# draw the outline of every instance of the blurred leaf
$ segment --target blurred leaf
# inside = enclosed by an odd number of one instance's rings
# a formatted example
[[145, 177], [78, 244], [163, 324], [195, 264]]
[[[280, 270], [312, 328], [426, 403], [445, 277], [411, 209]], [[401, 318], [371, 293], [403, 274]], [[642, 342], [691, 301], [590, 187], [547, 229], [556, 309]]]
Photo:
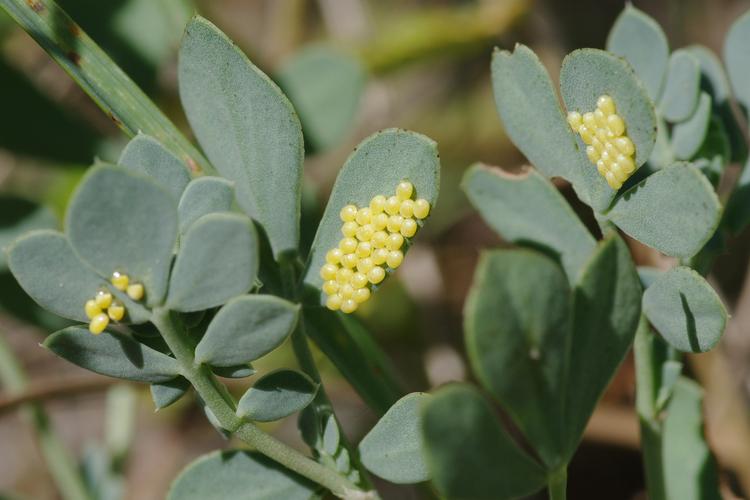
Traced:
[[677, 349], [686, 352], [705, 352], [713, 348], [718, 342], [725, 329], [727, 318], [727, 311], [713, 288], [695, 271], [686, 267], [676, 267], [661, 275], [646, 291], [643, 296], [643, 310], [651, 323], [668, 342]]
[[637, 271], [642, 284], [644, 290], [651, 286], [664, 272], [660, 269], [655, 267], [643, 266], [638, 266]]
[[266, 295], [247, 295], [233, 299], [221, 308], [209, 325], [205, 334], [195, 350], [195, 363], [224, 367], [231, 367], [255, 360], [268, 353], [283, 343], [292, 332], [298, 320], [299, 306], [274, 296]]
[[668, 70], [663, 92], [659, 104], [660, 111], [666, 120], [673, 122], [680, 122], [690, 117], [693, 113], [698, 103], [700, 87], [700, 63], [688, 50], [680, 49], [672, 53], [670, 57]]
[[49, 208], [37, 204], [31, 201], [13, 196], [0, 196], [0, 272], [7, 270], [7, 263], [6, 252], [13, 241], [32, 230], [41, 229], [55, 229], [58, 224], [57, 218]]
[[628, 3], [615, 22], [609, 34], [606, 46], [608, 51], [625, 58], [633, 67], [638, 77], [643, 83], [651, 99], [655, 102], [660, 96], [668, 64], [669, 50], [667, 38], [658, 23], [645, 13]]
[[733, 89], [738, 101], [742, 104], [744, 113], [747, 118], [750, 109], [750, 89], [748, 89], [747, 83], [750, 79], [750, 54], [747, 49], [750, 44], [750, 12], [746, 12], [735, 21], [727, 34], [724, 46], [724, 57], [730, 81]]
[[341, 445], [340, 432], [338, 423], [334, 414], [330, 414], [326, 419], [323, 431], [323, 436], [322, 445], [327, 454], [332, 456], [337, 452]]
[[245, 378], [253, 375], [257, 371], [248, 362], [247, 364], [243, 364], [225, 367], [212, 366], [211, 368], [212, 372], [218, 376], [226, 378]]
[[319, 386], [306, 375], [298, 371], [281, 369], [265, 375], [256, 381], [254, 385], [242, 396], [237, 407], [237, 415], [241, 418], [245, 418], [253, 421], [268, 422], [284, 418], [303, 409], [312, 402]]
[[462, 188], [485, 221], [507, 241], [536, 248], [560, 260], [570, 281], [574, 282], [596, 245], [594, 239], [567, 202], [551, 182], [533, 170], [528, 169], [518, 175], [509, 174], [499, 169], [475, 163], [464, 176]]
[[145, 300], [148, 305], [158, 304], [163, 300], [167, 287], [171, 257], [177, 235], [177, 212], [175, 203], [167, 191], [152, 180], [118, 167], [103, 165], [91, 168], [75, 191], [66, 213], [66, 231], [72, 247], [81, 258], [102, 276], [109, 277], [116, 271], [125, 272], [133, 282], [142, 282], [145, 288]]
[[196, 16], [187, 27], [179, 55], [179, 85], [181, 100], [189, 121], [201, 145], [220, 173], [235, 184], [238, 203], [248, 215], [259, 222], [267, 232], [276, 259], [283, 252], [296, 250], [299, 242], [299, 226], [302, 166], [304, 151], [301, 126], [292, 106], [276, 85], [263, 73], [217, 28], [207, 20]]
[[743, 166], [742, 171], [725, 209], [724, 220], [732, 233], [737, 235], [750, 221], [750, 157]]
[[324, 45], [314, 45], [303, 48], [283, 63], [278, 75], [279, 83], [293, 103], [299, 114], [306, 138], [316, 150], [325, 150], [338, 144], [351, 128], [359, 107], [367, 77], [365, 69], [357, 59], [340, 50]]
[[190, 382], [186, 379], [182, 377], [178, 377], [174, 379], [164, 382], [151, 384], [150, 389], [152, 399], [157, 410], [167, 407], [179, 400], [188, 390], [191, 386]]
[[648, 160], [648, 164], [655, 169], [660, 169], [671, 165], [675, 160], [669, 133], [669, 127], [663, 118], [657, 116], [657, 126], [656, 139], [654, 147]]
[[170, 309], [183, 312], [192, 312], [217, 306], [236, 296], [247, 293], [253, 285], [258, 271], [258, 248], [257, 237], [252, 223], [245, 215], [228, 213], [212, 213], [204, 216], [191, 225], [184, 237], [172, 271], [167, 302]]
[[347, 160], [339, 173], [312, 246], [304, 282], [319, 289], [322, 285], [322, 280], [319, 275], [320, 268], [325, 262], [325, 255], [329, 249], [337, 246], [341, 238], [341, 221], [339, 217], [340, 210], [346, 205], [352, 203], [359, 207], [368, 206], [371, 199], [378, 194], [389, 196], [393, 194], [399, 182], [407, 180], [414, 184], [415, 198], [425, 198], [433, 208], [439, 191], [440, 164], [435, 142], [423, 135], [399, 129], [388, 129], [372, 135], [360, 143]]
[[672, 144], [675, 156], [678, 159], [687, 160], [693, 158], [699, 150], [705, 139], [708, 132], [712, 109], [710, 96], [702, 91], [698, 105], [691, 117], [684, 121], [675, 125], [672, 134]]
[[180, 234], [186, 233], [190, 225], [201, 217], [210, 213], [230, 211], [234, 197], [233, 184], [229, 181], [219, 177], [200, 177], [190, 182], [187, 186], [179, 199], [178, 211]]
[[175, 359], [145, 346], [122, 334], [110, 331], [106, 331], [99, 335], [93, 335], [84, 327], [70, 327], [50, 335], [42, 345], [59, 356], [85, 369], [107, 376], [142, 382], [156, 383], [169, 381], [179, 375], [180, 369]]
[[567, 459], [572, 456], [580, 440], [586, 425], [597, 403], [631, 347], [640, 316], [642, 290], [640, 281], [627, 246], [615, 233], [600, 243], [574, 290], [572, 335], [569, 340], [570, 352], [567, 363], [565, 416], [564, 420], [567, 431], [563, 433], [567, 440]]
[[151, 137], [140, 133], [129, 142], [122, 152], [117, 164], [151, 178], [164, 188], [170, 192], [175, 202], [179, 201], [183, 192], [190, 181], [190, 176], [185, 163], [175, 156], [157, 141]]
[[704, 437], [703, 404], [703, 391], [698, 384], [681, 376], [675, 385], [670, 404], [667, 408], [663, 431], [663, 456], [666, 497], [684, 500], [717, 500], [723, 497], [719, 491], [717, 466]]
[[499, 500], [521, 497], [541, 489], [545, 483], [545, 470], [516, 445], [501, 426], [493, 410], [478, 392], [469, 385], [457, 384], [440, 388], [423, 407], [423, 428], [426, 460], [435, 486], [443, 497], [448, 499]]
[[484, 253], [477, 267], [472, 288], [466, 302], [464, 327], [467, 351], [472, 367], [485, 388], [497, 399], [511, 416], [551, 471], [559, 466], [563, 451], [563, 423], [562, 418], [566, 363], [571, 318], [569, 285], [561, 268], [552, 260], [538, 253], [527, 250], [500, 250]]
[[395, 403], [360, 442], [358, 449], [362, 463], [369, 471], [386, 480], [400, 484], [408, 484], [422, 482], [429, 479], [429, 473], [423, 457], [423, 439], [421, 421], [421, 407], [432, 397], [425, 393], [412, 393], [405, 396]]
[[257, 452], [238, 451], [212, 452], [197, 459], [182, 471], [172, 484], [166, 500], [205, 500], [211, 498], [226, 500], [308, 500], [317, 488], [317, 486]]
[[671, 256], [688, 258], [696, 254], [711, 237], [719, 222], [721, 208], [717, 196], [708, 180], [692, 165], [685, 163], [677, 163], [651, 175], [623, 194], [606, 215], [624, 232], [643, 243]]

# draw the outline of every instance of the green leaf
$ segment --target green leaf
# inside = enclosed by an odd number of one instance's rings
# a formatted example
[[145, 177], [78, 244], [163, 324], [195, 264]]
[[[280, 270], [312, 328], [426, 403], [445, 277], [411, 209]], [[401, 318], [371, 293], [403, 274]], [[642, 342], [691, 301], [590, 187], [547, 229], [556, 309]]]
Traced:
[[667, 409], [663, 430], [663, 457], [666, 498], [685, 500], [719, 500], [722, 496], [719, 491], [717, 466], [704, 436], [703, 405], [703, 391], [698, 384], [681, 376], [674, 386], [673, 396]]
[[[17, 240], [8, 250], [8, 263], [11, 271], [25, 292], [41, 306], [57, 315], [84, 323], [89, 321], [84, 311], [85, 302], [94, 297], [98, 290], [109, 285], [106, 280], [99, 276], [76, 256], [67, 238], [59, 232], [48, 230], [39, 230], [30, 233]], [[147, 320], [151, 314], [140, 305], [129, 300], [126, 295], [109, 288], [126, 304], [129, 321], [139, 323]]]
[[350, 130], [358, 109], [366, 81], [367, 75], [363, 66], [357, 59], [340, 50], [324, 45], [313, 45], [301, 49], [290, 58], [284, 62], [277, 76], [280, 84], [298, 111], [306, 138], [316, 149], [324, 150], [336, 145]]
[[562, 269], [551, 259], [530, 250], [497, 250], [483, 254], [475, 272], [474, 281], [464, 311], [464, 326], [467, 351], [472, 367], [485, 388], [500, 402], [523, 432], [551, 471], [559, 466], [563, 447], [562, 410], [568, 339], [570, 335], [570, 288]]
[[524, 45], [517, 44], [513, 52], [495, 50], [492, 62], [492, 79], [496, 106], [506, 132], [512, 141], [533, 165], [548, 177], [562, 177], [570, 181], [580, 198], [597, 210], [604, 210], [614, 198], [614, 194], [605, 181], [588, 162], [579, 149], [574, 135], [565, 119], [548, 73], [534, 52]]
[[218, 376], [226, 378], [243, 378], [251, 376], [257, 371], [248, 362], [247, 364], [243, 364], [225, 367], [212, 366], [211, 368], [212, 372]]
[[261, 422], [269, 422], [284, 418], [303, 409], [312, 402], [319, 386], [303, 373], [293, 370], [280, 369], [263, 376], [243, 395], [238, 404], [237, 413], [238, 417]]
[[399, 182], [406, 179], [413, 184], [416, 197], [426, 199], [433, 208], [438, 196], [440, 168], [439, 160], [435, 142], [423, 135], [399, 129], [389, 129], [377, 133], [364, 140], [355, 150], [345, 163], [337, 178], [312, 246], [304, 282], [319, 289], [323, 282], [319, 275], [320, 268], [325, 262], [325, 255], [329, 249], [337, 246], [341, 238], [341, 221], [339, 217], [340, 210], [347, 204], [354, 204], [359, 207], [367, 206], [372, 198], [379, 194], [388, 196], [394, 193]]
[[53, 229], [57, 227], [58, 222], [53, 212], [48, 208], [37, 204], [25, 199], [12, 196], [0, 196], [0, 272], [6, 271], [8, 265], [6, 256], [6, 252], [13, 241], [32, 230], [43, 229]]
[[101, 276], [108, 277], [116, 270], [128, 274], [131, 281], [143, 283], [145, 290], [145, 300], [148, 305], [160, 304], [166, 291], [172, 253], [177, 233], [177, 217], [176, 202], [167, 191], [150, 179], [118, 167], [104, 165], [91, 168], [77, 188], [69, 205], [66, 216], [66, 233], [75, 252]]
[[59, 356], [85, 369], [107, 376], [140, 382], [159, 383], [168, 381], [179, 375], [180, 369], [176, 360], [135, 341], [131, 338], [117, 332], [107, 331], [99, 335], [93, 335], [85, 328], [73, 326], [59, 331], [49, 336], [42, 345]]
[[256, 233], [252, 222], [245, 215], [226, 213], [216, 213], [203, 216], [191, 225], [184, 237], [172, 271], [167, 302], [170, 309], [185, 312], [192, 312], [217, 306], [236, 296], [247, 293], [252, 287], [258, 271], [258, 245]]
[[183, 192], [190, 181], [190, 176], [184, 162], [174, 155], [155, 139], [143, 134], [139, 134], [129, 142], [122, 152], [117, 164], [151, 178], [172, 194], [175, 201], [180, 199]]
[[324, 308], [315, 306], [303, 306], [303, 317], [306, 334], [331, 361], [367, 404], [377, 415], [383, 415], [404, 393], [395, 374], [395, 369], [390, 360], [374, 340], [372, 334], [354, 317], [335, 313]]
[[270, 295], [246, 295], [231, 300], [219, 311], [209, 325], [205, 334], [195, 350], [195, 362], [208, 364], [214, 366], [229, 367], [253, 361], [270, 352], [284, 342], [294, 329], [298, 320], [299, 306]]
[[608, 51], [625, 58], [633, 67], [638, 77], [643, 83], [651, 99], [655, 101], [660, 97], [662, 87], [668, 63], [669, 53], [668, 41], [663, 31], [657, 22], [646, 14], [628, 3], [615, 22], [608, 36], [606, 47]]
[[151, 384], [150, 389], [152, 399], [157, 410], [165, 408], [179, 400], [187, 392], [191, 385], [189, 381], [181, 376], [165, 382]]
[[711, 98], [707, 93], [701, 92], [698, 105], [691, 117], [684, 121], [675, 125], [672, 134], [672, 147], [676, 158], [685, 160], [690, 159], [698, 152], [705, 139], [709, 129], [712, 109]]
[[472, 204], [479, 212], [485, 221], [507, 241], [540, 249], [560, 260], [571, 282], [575, 281], [581, 269], [596, 246], [594, 239], [557, 189], [547, 179], [529, 168], [517, 176], [480, 164], [474, 164], [464, 176], [462, 187]]
[[[615, 104], [617, 113], [622, 117], [626, 125], [626, 132], [635, 146], [635, 166], [641, 166], [650, 157], [656, 138], [657, 125], [654, 106], [643, 85], [635, 75], [633, 68], [620, 58], [607, 52], [596, 49], [578, 49], [567, 55], [563, 62], [560, 75], [561, 92], [568, 111], [577, 111], [582, 113], [596, 109], [597, 99], [603, 95], [611, 96]], [[580, 154], [585, 156], [585, 144], [578, 138]], [[588, 168], [595, 171], [595, 166], [586, 160]]]
[[669, 127], [664, 119], [660, 117], [657, 117], [657, 134], [655, 143], [650, 158], [649, 156], [648, 164], [655, 169], [660, 169], [672, 164], [675, 160], [671, 142], [669, 135]]
[[687, 352], [705, 352], [713, 348], [718, 342], [725, 329], [727, 318], [727, 311], [713, 288], [695, 271], [686, 267], [676, 267], [661, 275], [646, 291], [643, 296], [643, 311], [651, 323], [672, 346], [679, 350]]
[[172, 122], [160, 111], [148, 97], [53, 0], [1, 0], [0, 5], [71, 77], [94, 101], [118, 127], [131, 137], [141, 132], [154, 137], [176, 155], [182, 159], [196, 171], [212, 169], [208, 162], [182, 134]]
[[734, 191], [728, 201], [725, 210], [724, 221], [729, 228], [734, 234], [738, 234], [750, 221], [750, 157], [743, 166], [742, 172], [738, 180]]
[[721, 208], [717, 197], [709, 181], [692, 165], [684, 163], [677, 163], [651, 175], [624, 193], [617, 201], [607, 215], [623, 231], [634, 238], [670, 256], [687, 258], [696, 254], [711, 237], [719, 222]]
[[469, 385], [457, 384], [441, 388], [424, 404], [422, 423], [425, 447], [425, 458], [434, 483], [441, 495], [448, 499], [497, 500], [516, 498], [530, 494], [542, 488], [545, 483], [545, 471], [515, 444], [500, 424], [493, 410], [480, 394]]
[[204, 500], [210, 498], [219, 498], [223, 500], [309, 500], [316, 490], [317, 486], [257, 452], [237, 451], [213, 452], [203, 456], [193, 462], [180, 473], [171, 486], [166, 500]]
[[744, 113], [746, 117], [750, 108], [750, 90], [747, 83], [750, 78], [750, 55], [747, 48], [750, 43], [750, 12], [746, 12], [734, 22], [727, 35], [724, 47], [724, 58], [731, 84], [738, 101], [744, 106]]
[[323, 431], [322, 447], [327, 454], [333, 456], [339, 450], [341, 443], [341, 437], [338, 423], [334, 414], [330, 414], [326, 419]]
[[421, 425], [421, 406], [432, 397], [425, 393], [411, 393], [402, 398], [394, 404], [361, 441], [358, 448], [362, 464], [371, 472], [384, 479], [397, 484], [409, 484], [427, 481], [430, 476], [423, 458], [423, 439]]
[[693, 113], [698, 103], [700, 88], [700, 63], [688, 50], [680, 49], [672, 53], [670, 57], [668, 70], [663, 92], [659, 104], [659, 108], [665, 119], [671, 122], [680, 122], [690, 117]]
[[275, 84], [262, 72], [215, 26], [201, 17], [196, 17], [188, 24], [179, 55], [179, 87], [181, 99], [188, 119], [201, 145], [222, 176], [234, 182], [238, 201], [243, 210], [264, 227], [276, 257], [286, 251], [294, 251], [298, 247], [302, 166], [304, 151], [301, 125], [290, 103]]
[[229, 181], [219, 177], [201, 177], [190, 182], [179, 200], [178, 211], [180, 234], [184, 234], [192, 223], [201, 217], [210, 213], [230, 211], [234, 197], [233, 184]]
[[598, 401], [631, 347], [640, 318], [642, 287], [627, 246], [616, 234], [612, 234], [600, 244], [574, 290], [572, 335], [569, 340], [569, 356], [567, 361], [565, 422], [567, 430], [564, 434], [568, 441], [567, 452], [568, 458], [573, 454], [580, 440], [586, 425]]

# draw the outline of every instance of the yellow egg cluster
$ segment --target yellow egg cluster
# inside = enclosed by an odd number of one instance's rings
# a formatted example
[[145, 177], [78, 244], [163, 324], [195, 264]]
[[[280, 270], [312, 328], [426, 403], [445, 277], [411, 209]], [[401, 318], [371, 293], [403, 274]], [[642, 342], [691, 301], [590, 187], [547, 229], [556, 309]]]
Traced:
[[635, 165], [633, 157], [635, 150], [633, 142], [626, 134], [626, 126], [622, 118], [616, 112], [616, 108], [613, 100], [610, 96], [604, 95], [597, 100], [597, 110], [582, 115], [578, 112], [570, 112], [567, 117], [568, 122], [574, 131], [578, 133], [587, 146], [586, 151], [589, 160], [596, 165], [598, 172], [604, 177], [611, 188], [615, 190], [619, 189], [635, 170]]
[[[126, 310], [123, 303], [113, 298], [112, 294], [105, 289], [100, 289], [93, 298], [87, 301], [84, 306], [85, 314], [90, 319], [89, 330], [92, 334], [97, 335], [103, 332], [109, 324], [110, 320], [115, 321], [121, 321], [125, 315]], [[140, 283], [130, 283], [129, 277], [122, 273], [115, 271], [111, 278], [111, 282], [116, 289], [126, 292], [129, 297], [134, 300], [142, 300], [144, 293], [144, 286]]]
[[409, 181], [403, 181], [397, 185], [395, 196], [378, 195], [372, 198], [368, 207], [359, 208], [351, 204], [342, 208], [340, 214], [343, 224], [341, 230], [344, 237], [336, 248], [329, 250], [326, 255], [326, 262], [319, 272], [324, 282], [322, 288], [327, 296], [326, 305], [329, 309], [350, 313], [354, 312], [360, 304], [368, 300], [371, 294], [370, 286], [379, 284], [386, 277], [386, 269], [397, 269], [401, 264], [404, 257], [402, 250], [405, 240], [414, 236], [419, 228], [418, 220], [426, 219], [430, 210], [429, 201], [422, 199], [413, 200], [414, 187]]

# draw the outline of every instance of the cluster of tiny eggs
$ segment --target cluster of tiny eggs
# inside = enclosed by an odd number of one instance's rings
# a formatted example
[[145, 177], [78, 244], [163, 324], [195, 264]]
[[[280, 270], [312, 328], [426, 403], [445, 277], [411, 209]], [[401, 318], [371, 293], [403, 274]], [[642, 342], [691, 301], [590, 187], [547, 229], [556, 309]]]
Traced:
[[612, 98], [606, 94], [598, 98], [596, 110], [582, 115], [578, 112], [570, 112], [567, 117], [568, 122], [572, 129], [579, 134], [587, 146], [586, 151], [589, 160], [596, 165], [598, 172], [604, 177], [611, 188], [615, 190], [619, 189], [635, 170], [635, 165], [633, 157], [635, 150], [633, 142], [626, 134], [626, 127], [622, 118], [617, 114], [615, 104]]
[[[115, 321], [120, 321], [125, 315], [126, 310], [124, 304], [118, 300], [114, 299], [111, 293], [105, 289], [100, 289], [92, 299], [86, 301], [84, 306], [85, 314], [90, 319], [89, 330], [92, 334], [97, 335], [103, 332], [109, 324], [110, 320]], [[131, 283], [128, 275], [116, 271], [113, 274], [110, 281], [115, 288], [126, 293], [132, 299], [137, 301], [142, 299], [144, 294], [144, 286], [140, 283]]]
[[343, 224], [341, 230], [344, 237], [336, 248], [329, 250], [326, 255], [326, 262], [319, 271], [324, 283], [322, 289], [327, 296], [326, 305], [329, 309], [350, 313], [354, 312], [360, 304], [368, 300], [371, 294], [370, 286], [379, 284], [386, 277], [386, 268], [395, 269], [401, 265], [404, 257], [402, 249], [406, 239], [414, 237], [418, 229], [418, 221], [427, 217], [430, 210], [429, 201], [422, 199], [413, 200], [414, 187], [409, 181], [403, 181], [397, 185], [395, 196], [378, 195], [372, 198], [368, 207], [358, 208], [352, 204], [344, 206], [339, 214]]

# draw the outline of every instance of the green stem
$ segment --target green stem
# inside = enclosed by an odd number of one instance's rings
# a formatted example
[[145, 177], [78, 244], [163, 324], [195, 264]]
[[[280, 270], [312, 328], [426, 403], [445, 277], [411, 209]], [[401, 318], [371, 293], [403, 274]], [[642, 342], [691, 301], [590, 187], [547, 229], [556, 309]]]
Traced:
[[563, 465], [549, 476], [548, 491], [550, 500], [566, 500], [567, 476], [567, 466]]
[[261, 453], [274, 460], [288, 469], [329, 489], [334, 495], [343, 498], [354, 492], [363, 493], [358, 487], [339, 474], [307, 457], [263, 431], [252, 423], [243, 420], [236, 415], [233, 405], [228, 402], [219, 382], [215, 378], [208, 367], [204, 365], [196, 365], [194, 359], [194, 348], [187, 336], [177, 325], [169, 310], [158, 308], [153, 310], [152, 321], [162, 335], [165, 341], [181, 366], [183, 376], [189, 380], [206, 405], [213, 413], [223, 428], [238, 437]]
[[[26, 403], [22, 409], [24, 417], [33, 429], [45, 461], [55, 483], [62, 497], [66, 500], [89, 500], [90, 496], [82, 479], [75, 465], [75, 460], [69, 453], [51, 426], [48, 418], [41, 405], [33, 403]], [[4, 338], [0, 334], [0, 382], [9, 393], [18, 393], [23, 391], [26, 385], [26, 378], [22, 368]]]

